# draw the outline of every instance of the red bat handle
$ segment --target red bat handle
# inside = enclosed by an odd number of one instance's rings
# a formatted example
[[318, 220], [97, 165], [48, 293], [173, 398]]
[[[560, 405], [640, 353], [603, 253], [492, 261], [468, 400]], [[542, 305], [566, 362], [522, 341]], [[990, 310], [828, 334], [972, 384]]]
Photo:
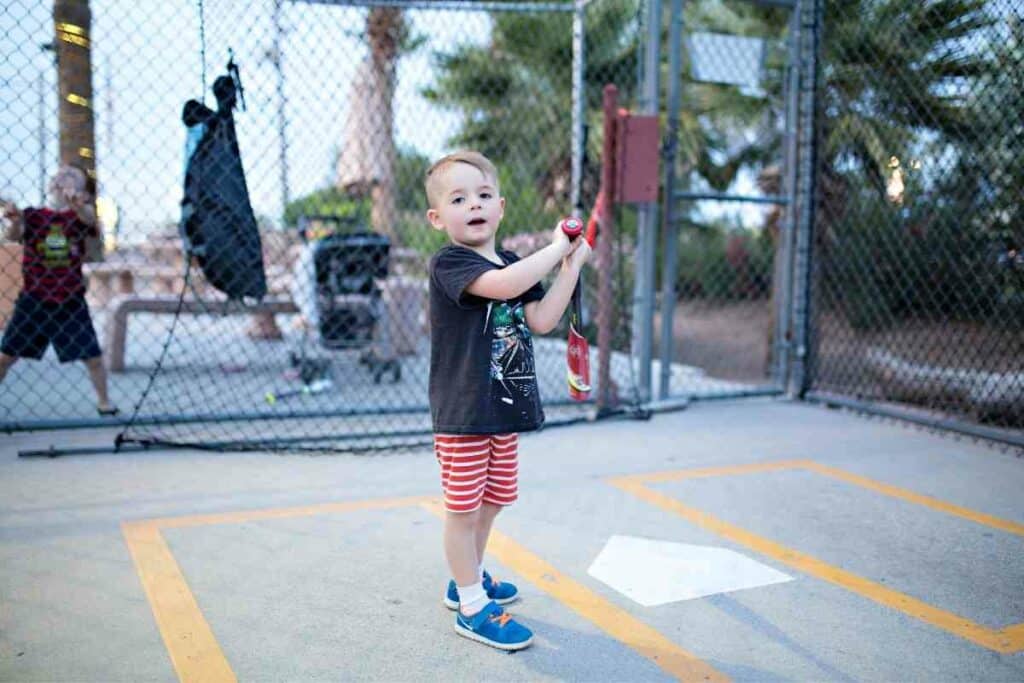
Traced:
[[562, 220], [560, 223], [562, 230], [571, 240], [579, 236], [583, 230], [583, 222], [579, 219], [574, 217], [570, 217]]

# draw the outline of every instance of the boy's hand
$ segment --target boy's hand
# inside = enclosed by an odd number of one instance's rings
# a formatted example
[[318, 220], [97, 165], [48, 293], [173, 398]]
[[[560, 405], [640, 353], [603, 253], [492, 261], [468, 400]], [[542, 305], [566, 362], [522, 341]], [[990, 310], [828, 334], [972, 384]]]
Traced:
[[12, 224], [18, 222], [20, 219], [21, 215], [20, 211], [14, 203], [6, 200], [0, 200], [0, 204], [2, 204], [2, 210], [4, 219]]
[[561, 221], [559, 221], [554, 228], [552, 243], [553, 244], [558, 246], [563, 256], [565, 256], [571, 253], [573, 248], [573, 243], [564, 232], [562, 228]]
[[22, 213], [14, 203], [6, 200], [0, 200], [0, 204], [2, 204], [2, 214], [6, 224], [5, 229], [0, 234], [0, 238], [17, 242], [21, 240], [22, 234]]
[[90, 226], [96, 225], [97, 221], [95, 202], [93, 196], [84, 191], [69, 190], [65, 194], [67, 206], [76, 213], [79, 219]]
[[590, 257], [592, 249], [585, 239], [579, 237], [572, 241], [570, 250], [563, 259], [563, 268], [573, 269], [578, 272]]
[[66, 204], [74, 211], [79, 212], [87, 206], [91, 197], [89, 194], [83, 191], [79, 191], [68, 189], [64, 191]]

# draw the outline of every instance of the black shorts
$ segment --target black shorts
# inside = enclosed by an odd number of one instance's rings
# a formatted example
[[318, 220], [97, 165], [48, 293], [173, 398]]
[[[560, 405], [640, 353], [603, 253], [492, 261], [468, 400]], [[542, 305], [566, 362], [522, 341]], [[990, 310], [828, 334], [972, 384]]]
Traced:
[[48, 345], [52, 343], [59, 359], [62, 363], [79, 360], [86, 360], [102, 355], [84, 295], [79, 294], [59, 303], [41, 301], [22, 291], [17, 301], [13, 314], [6, 327], [0, 347], [0, 351], [9, 356], [37, 359], [42, 359]]

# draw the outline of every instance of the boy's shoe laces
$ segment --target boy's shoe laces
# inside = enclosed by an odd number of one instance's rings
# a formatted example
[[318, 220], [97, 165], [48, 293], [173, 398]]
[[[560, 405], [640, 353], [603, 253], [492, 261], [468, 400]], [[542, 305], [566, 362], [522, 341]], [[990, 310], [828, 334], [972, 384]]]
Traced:
[[499, 628], [503, 627], [512, 619], [512, 615], [507, 612], [501, 612], [503, 613], [489, 616], [489, 621], [496, 622]]

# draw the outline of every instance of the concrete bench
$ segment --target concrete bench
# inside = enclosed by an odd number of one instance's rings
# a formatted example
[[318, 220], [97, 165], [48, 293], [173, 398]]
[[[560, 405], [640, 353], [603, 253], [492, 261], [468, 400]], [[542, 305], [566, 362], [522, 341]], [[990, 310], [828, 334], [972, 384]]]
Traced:
[[[128, 316], [134, 313], [143, 313], [163, 315], [172, 315], [179, 310], [179, 297], [174, 295], [155, 295], [149, 296], [131, 295], [112, 298], [109, 303], [105, 334], [107, 362], [109, 369], [113, 372], [123, 372], [125, 368], [125, 356]], [[292, 298], [268, 298], [257, 304], [244, 305], [234, 302], [227, 304], [222, 300], [201, 301], [193, 298], [186, 298], [181, 304], [180, 313], [193, 315], [206, 313], [223, 314], [297, 314], [298, 310]]]

